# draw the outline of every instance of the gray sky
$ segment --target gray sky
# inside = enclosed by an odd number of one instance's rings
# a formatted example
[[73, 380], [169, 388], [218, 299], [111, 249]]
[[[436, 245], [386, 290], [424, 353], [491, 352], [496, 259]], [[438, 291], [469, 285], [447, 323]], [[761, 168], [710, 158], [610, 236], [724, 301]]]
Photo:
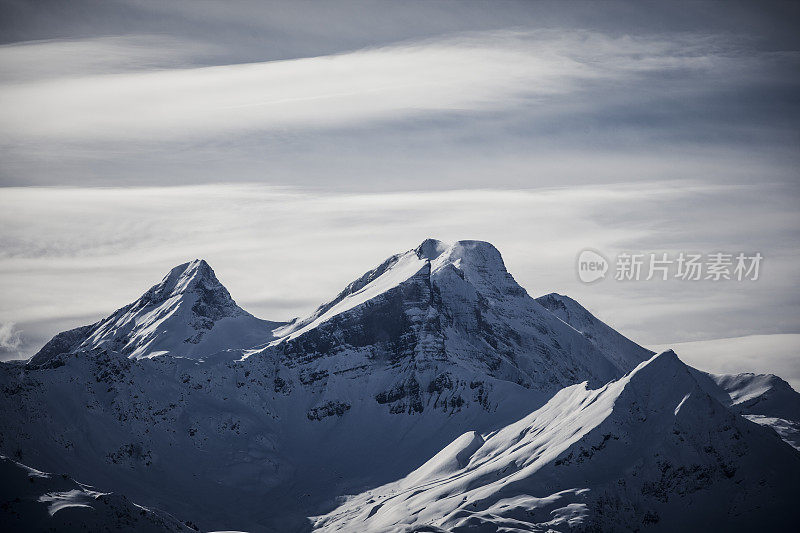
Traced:
[[[797, 4], [710, 3], [450, 2], [4, 2], [0, 2], [0, 223], [0, 356], [28, 355], [56, 331], [98, 319], [135, 298], [174, 265], [194, 257], [207, 258], [238, 301], [260, 317], [282, 319], [307, 312], [389, 254], [412, 247], [426, 237], [488, 239], [501, 249], [512, 273], [534, 296], [555, 290], [572, 295], [624, 333], [648, 344], [776, 334], [785, 352], [800, 349], [798, 285], [800, 59]], [[580, 284], [574, 274], [575, 255], [587, 246], [611, 256], [623, 250], [649, 252], [761, 252], [765, 257], [761, 280], [751, 283], [661, 282]], [[769, 371], [768, 355], [737, 355], [741, 367]]]

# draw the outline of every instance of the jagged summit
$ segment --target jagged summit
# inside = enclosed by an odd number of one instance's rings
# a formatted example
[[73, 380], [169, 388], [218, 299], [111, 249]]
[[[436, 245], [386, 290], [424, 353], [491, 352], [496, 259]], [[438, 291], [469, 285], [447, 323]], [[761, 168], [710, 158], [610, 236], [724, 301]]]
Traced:
[[486, 263], [497, 268], [505, 269], [499, 250], [489, 242], [477, 240], [460, 240], [453, 243], [448, 243], [429, 237], [413, 250], [419, 258], [440, 265], [459, 262], [461, 260], [468, 260], [473, 263]]
[[183, 293], [191, 290], [199, 284], [214, 285], [221, 285], [210, 265], [204, 259], [195, 259], [172, 268], [162, 281], [151, 289], [162, 294], [175, 295]]
[[447, 277], [445, 271], [450, 269], [461, 278], [487, 294], [508, 293], [519, 295], [525, 293], [506, 270], [500, 252], [491, 244], [483, 241], [463, 240], [450, 244], [429, 237], [414, 249], [391, 256], [378, 266], [352, 282], [331, 301], [320, 306], [310, 316], [295, 321], [276, 331], [277, 343], [297, 338], [343, 313], [349, 312], [389, 292], [402, 290], [398, 288], [416, 280], [425, 280], [429, 291], [432, 279]]
[[197, 296], [194, 312], [199, 316], [211, 319], [220, 318], [226, 316], [239, 316], [247, 313], [237, 305], [225, 287], [220, 283], [211, 267], [205, 260], [197, 259], [176, 266], [157, 284], [152, 287], [139, 299], [130, 306], [130, 310], [135, 310], [173, 300]]
[[172, 268], [162, 281], [149, 289], [140, 298], [97, 323], [61, 333], [48, 342], [29, 362], [33, 365], [42, 365], [60, 354], [78, 351], [101, 351], [114, 352], [133, 358], [167, 355], [202, 358], [223, 350], [240, 350], [269, 342], [272, 338], [272, 330], [282, 324], [258, 319], [239, 307], [205, 260], [197, 259]]
[[687, 393], [692, 392], [700, 393], [701, 390], [689, 367], [681, 361], [673, 350], [667, 350], [656, 354], [647, 360], [641, 363], [632, 371], [619, 381], [625, 387], [635, 387], [639, 391], [647, 395], [650, 401], [663, 403], [668, 406], [674, 403], [665, 398], [675, 399], [675, 395], [683, 391]]

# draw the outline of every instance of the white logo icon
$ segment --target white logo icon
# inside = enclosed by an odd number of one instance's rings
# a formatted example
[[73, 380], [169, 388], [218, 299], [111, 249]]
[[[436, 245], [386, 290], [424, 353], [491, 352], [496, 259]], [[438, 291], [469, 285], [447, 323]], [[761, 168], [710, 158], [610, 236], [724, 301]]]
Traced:
[[582, 251], [578, 257], [577, 267], [579, 279], [585, 283], [591, 283], [604, 278], [609, 268], [609, 264], [605, 257], [595, 251], [586, 249]]

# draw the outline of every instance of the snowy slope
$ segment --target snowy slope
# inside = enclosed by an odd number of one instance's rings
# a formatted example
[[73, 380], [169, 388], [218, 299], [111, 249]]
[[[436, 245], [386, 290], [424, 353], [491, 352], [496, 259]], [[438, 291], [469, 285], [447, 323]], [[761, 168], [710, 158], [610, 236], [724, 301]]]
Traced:
[[39, 351], [29, 362], [33, 365], [46, 364], [50, 359], [63, 353], [92, 350], [106, 350], [118, 352], [132, 358], [150, 357], [167, 354], [195, 358], [207, 357], [220, 351], [254, 347], [272, 340], [272, 330], [282, 324], [257, 319], [236, 305], [225, 287], [219, 282], [210, 266], [204, 260], [195, 260], [173, 268], [161, 282], [151, 288], [135, 302], [120, 309], [107, 318], [95, 324], [78, 328], [59, 334]]
[[5, 531], [48, 531], [71, 532], [100, 531], [157, 532], [190, 532], [196, 530], [163, 512], [146, 508], [129, 501], [125, 496], [97, 491], [92, 487], [78, 483], [67, 475], [54, 475], [30, 468], [0, 455], [0, 479], [4, 480], [0, 486], [0, 521]]
[[726, 531], [789, 530], [798, 522], [800, 512], [793, 503], [800, 477], [800, 455], [769, 431], [734, 414], [703, 392], [692, 373], [671, 351], [655, 356], [621, 379], [593, 391], [581, 383], [561, 390], [544, 406], [519, 421], [491, 434], [465, 433], [415, 471], [400, 480], [350, 498], [336, 510], [315, 520], [316, 528], [326, 531], [504, 531], [635, 530], [660, 531], [699, 530], [708, 527]]

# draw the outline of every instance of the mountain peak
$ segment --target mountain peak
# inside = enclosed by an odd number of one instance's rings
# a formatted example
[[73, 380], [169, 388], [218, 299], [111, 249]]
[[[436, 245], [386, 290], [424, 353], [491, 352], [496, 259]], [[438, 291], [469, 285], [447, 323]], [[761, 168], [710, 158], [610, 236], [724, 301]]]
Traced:
[[470, 258], [474, 261], [489, 261], [501, 266], [503, 270], [505, 269], [500, 252], [495, 246], [488, 242], [477, 240], [460, 240], [453, 243], [448, 243], [432, 238], [427, 238], [418, 246], [413, 250], [420, 259], [426, 259], [432, 262], [437, 261], [448, 263], [454, 262], [460, 259]]
[[[213, 270], [205, 260], [195, 259], [172, 268], [162, 281], [152, 287], [138, 300], [131, 305], [134, 310], [149, 306], [158, 305], [173, 299], [186, 299], [190, 297], [205, 308], [213, 308], [219, 311], [212, 314], [226, 315], [230, 313], [239, 314], [240, 310], [228, 291], [217, 278]], [[200, 314], [206, 316], [206, 312], [200, 310]]]
[[631, 373], [631, 375], [642, 373], [647, 369], [651, 372], [658, 373], [669, 371], [688, 370], [688, 367], [679, 359], [677, 355], [671, 348], [667, 350], [656, 354], [649, 359], [643, 362], [635, 369]]
[[189, 291], [201, 283], [209, 287], [214, 286], [222, 287], [213, 270], [205, 260], [201, 259], [194, 259], [194, 260], [181, 264], [171, 269], [167, 275], [163, 278], [162, 282], [152, 288], [159, 294], [172, 296]]
[[490, 243], [485, 241], [471, 240], [460, 240], [447, 247], [436, 259], [437, 262], [448, 263], [453, 263], [457, 266], [462, 264], [477, 267], [483, 270], [496, 270], [505, 272], [506, 270], [502, 257], [498, 249]]
[[660, 383], [670, 383], [675, 386], [676, 380], [688, 380], [692, 383], [695, 383], [687, 365], [680, 360], [675, 352], [670, 349], [652, 356], [651, 358], [639, 364], [629, 375], [630, 381], [642, 384], [648, 386], [655, 386]]
[[59, 334], [31, 359], [31, 364], [41, 364], [60, 354], [78, 350], [106, 349], [133, 358], [150, 357], [167, 353], [186, 357], [201, 358], [223, 350], [247, 348], [272, 340], [272, 330], [281, 324], [258, 319], [239, 307], [205, 260], [195, 259], [172, 268], [162, 280], [144, 293], [140, 298], [97, 323]]
[[[427, 238], [416, 248], [393, 256], [351, 283], [332, 300], [307, 317], [275, 330], [275, 338], [268, 348], [278, 348], [280, 357], [302, 354], [309, 366], [328, 365], [334, 358], [328, 356], [347, 353], [353, 356], [338, 358], [358, 360], [362, 368], [381, 368], [384, 360], [409, 362], [408, 370], [392, 386], [376, 391], [381, 398], [398, 398], [382, 403], [392, 403], [393, 412], [424, 409], [424, 389], [441, 387], [437, 372], [447, 380], [458, 372], [471, 373], [474, 366], [482, 369], [482, 377], [504, 383], [511, 382], [532, 390], [552, 392], [556, 385], [574, 383], [580, 377], [598, 385], [620, 376], [635, 367], [641, 359], [621, 370], [593, 343], [533, 300], [506, 269], [500, 253], [491, 243], [474, 240], [461, 240], [451, 244]], [[453, 396], [463, 400], [453, 380], [448, 389]], [[419, 395], [419, 379], [424, 380]], [[314, 372], [331, 372], [326, 368]], [[538, 368], [547, 368], [547, 375]]]
[[618, 381], [624, 387], [624, 391], [619, 398], [625, 398], [634, 405], [641, 404], [645, 399], [649, 404], [650, 408], [659, 411], [671, 410], [677, 416], [686, 400], [693, 396], [692, 403], [706, 395], [688, 366], [680, 360], [673, 350], [668, 350], [657, 354], [640, 364], [624, 378]]
[[198, 259], [197, 258], [178, 265], [172, 268], [167, 276], [175, 276], [192, 275], [197, 272], [201, 271], [205, 273], [210, 272], [213, 276], [213, 271], [208, 263], [203, 259]]
[[434, 260], [447, 250], [450, 245], [439, 240], [431, 238], [427, 238], [415, 250], [415, 251], [420, 259], [427, 259], [430, 261]]

